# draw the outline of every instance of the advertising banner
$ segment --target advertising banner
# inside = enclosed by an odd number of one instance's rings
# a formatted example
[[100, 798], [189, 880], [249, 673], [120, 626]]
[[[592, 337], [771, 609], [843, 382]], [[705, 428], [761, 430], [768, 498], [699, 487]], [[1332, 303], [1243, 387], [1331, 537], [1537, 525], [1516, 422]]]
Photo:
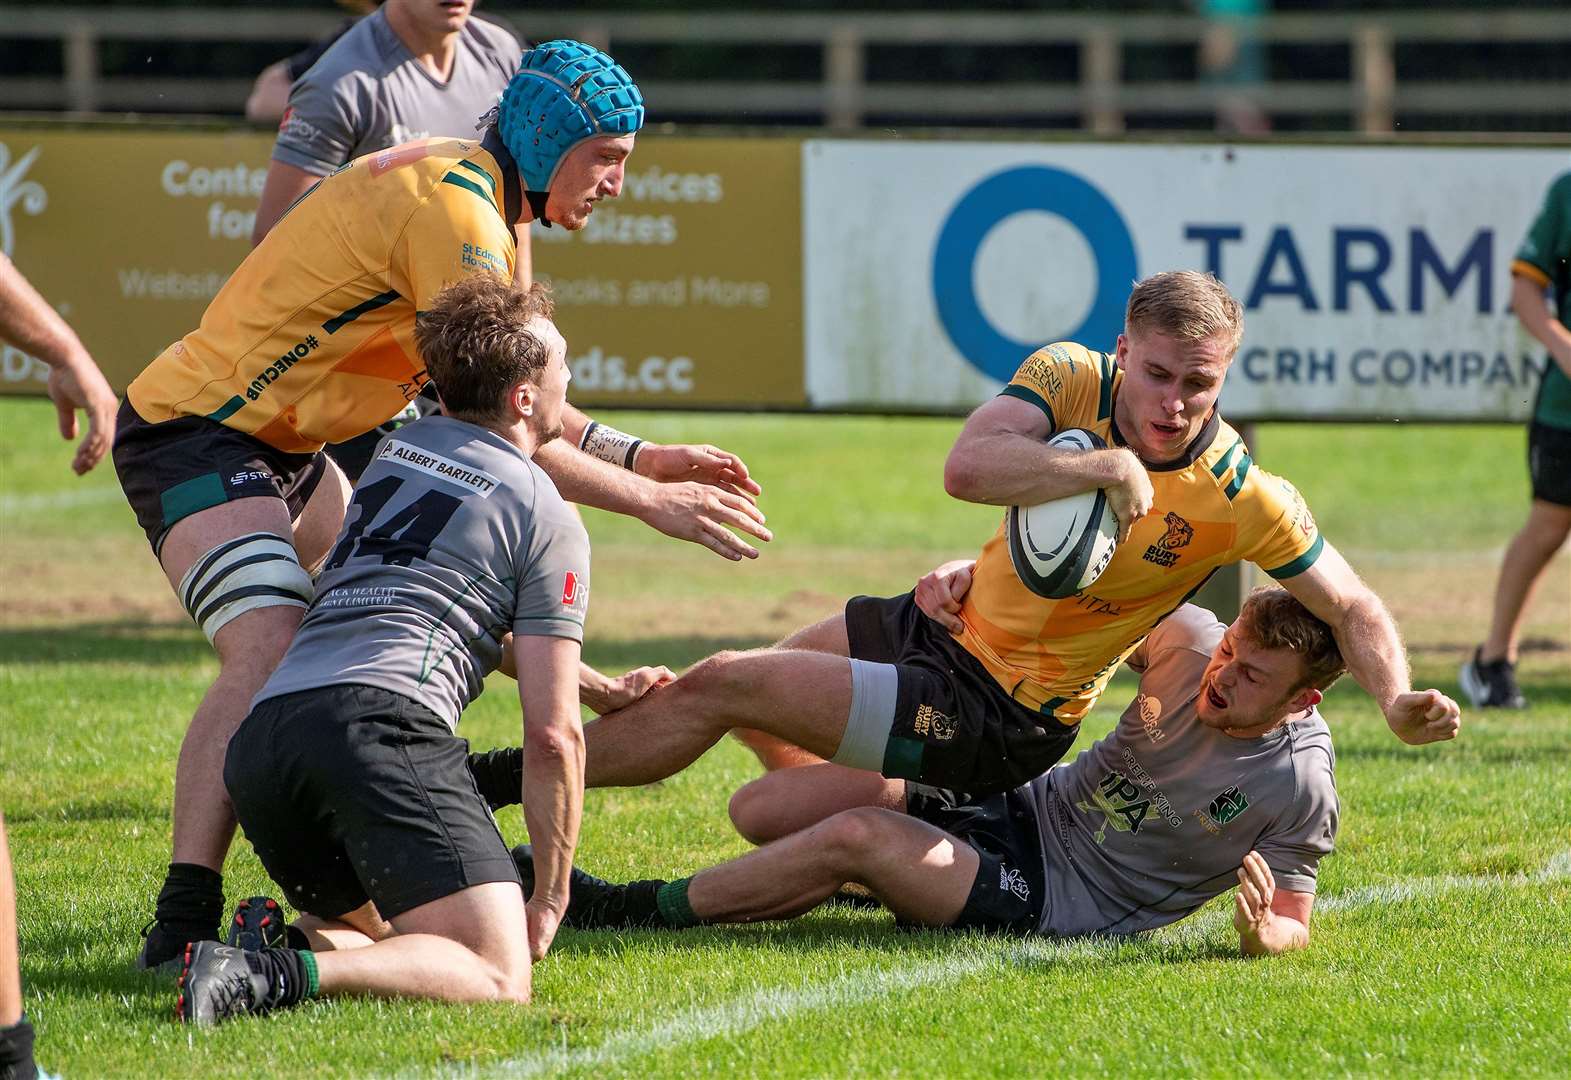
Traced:
[[[119, 392], [164, 347], [196, 326], [209, 301], [250, 248], [250, 234], [272, 144], [270, 135], [246, 132], [191, 132], [136, 128], [52, 130], [23, 126], [0, 129], [0, 246], [47, 300], [63, 314]], [[0, 392], [41, 393], [48, 372], [43, 363], [12, 347], [1, 345]]]
[[[571, 234], [559, 229], [533, 229], [535, 274], [555, 287], [558, 322], [568, 340], [575, 403], [583, 405], [804, 407], [800, 155], [797, 140], [696, 139], [652, 136], [642, 139], [629, 162], [621, 198], [598, 204], [585, 229]], [[136, 128], [52, 129], [0, 125], [0, 247], [70, 322], [118, 391], [166, 345], [196, 327], [209, 301], [246, 254], [273, 140], [265, 133]], [[8, 345], [0, 358], [0, 392], [42, 393], [47, 370], [41, 362]]]
[[1509, 313], [1511, 260], [1554, 177], [1571, 166], [1565, 150], [1481, 148], [1397, 148], [815, 141], [804, 143], [804, 219], [810, 263], [806, 287], [809, 397], [815, 407], [951, 411], [969, 409], [993, 394], [1035, 347], [1062, 338], [1112, 352], [1132, 281], [1160, 270], [1192, 268], [1215, 272], [1246, 305], [1246, 332], [1221, 402], [1230, 419], [1356, 419], [1509, 420], [1527, 416], [1546, 356]]
[[573, 373], [571, 400], [581, 405], [804, 407], [807, 401], [803, 365], [800, 143], [793, 139], [694, 139], [649, 137], [629, 161], [621, 196], [598, 203], [585, 228], [575, 233], [536, 226], [531, 232], [536, 277], [552, 284]]

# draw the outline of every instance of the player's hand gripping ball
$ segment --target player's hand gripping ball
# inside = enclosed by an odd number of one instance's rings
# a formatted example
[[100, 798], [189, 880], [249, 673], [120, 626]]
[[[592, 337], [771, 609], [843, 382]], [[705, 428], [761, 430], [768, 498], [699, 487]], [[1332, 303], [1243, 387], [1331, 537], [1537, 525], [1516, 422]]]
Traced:
[[[1094, 583], [1108, 567], [1116, 547], [1119, 524], [1104, 490], [1097, 489], [1031, 506], [1010, 506], [1007, 516], [1007, 540], [1014, 568], [1021, 581], [1036, 595], [1051, 599], [1066, 598]], [[1070, 429], [1054, 435], [1047, 444], [1059, 448], [1081, 451], [1105, 448], [1105, 443], [1094, 433], [1081, 429]]]

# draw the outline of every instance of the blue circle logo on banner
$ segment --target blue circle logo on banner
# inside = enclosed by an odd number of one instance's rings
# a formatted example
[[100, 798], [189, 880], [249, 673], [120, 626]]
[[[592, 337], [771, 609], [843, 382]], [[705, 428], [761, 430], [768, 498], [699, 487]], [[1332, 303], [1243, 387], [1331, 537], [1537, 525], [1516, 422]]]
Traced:
[[[955, 347], [973, 367], [1006, 383], [1026, 356], [1046, 342], [1020, 342], [999, 331], [986, 317], [976, 295], [974, 269], [979, 250], [988, 233], [1011, 216], [1026, 211], [1043, 211], [1063, 218], [1081, 232], [1097, 259], [1096, 296], [1085, 319], [1077, 326], [1047, 339], [1084, 341], [1094, 348], [1109, 348], [1119, 332], [1130, 286], [1137, 276], [1137, 261], [1132, 234], [1116, 207], [1098, 188], [1077, 175], [1049, 166], [1022, 166], [999, 172], [980, 181], [960, 198], [940, 230], [933, 261], [932, 285], [940, 321]], [[1022, 281], [1021, 288], [1032, 288], [1030, 281]]]

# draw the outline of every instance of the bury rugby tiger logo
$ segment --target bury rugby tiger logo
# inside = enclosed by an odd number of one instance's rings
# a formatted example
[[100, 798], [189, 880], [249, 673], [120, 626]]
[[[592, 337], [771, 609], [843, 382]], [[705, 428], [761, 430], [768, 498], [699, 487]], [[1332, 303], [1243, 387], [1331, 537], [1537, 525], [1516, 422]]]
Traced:
[[1177, 550], [1187, 546], [1194, 538], [1194, 527], [1178, 514], [1170, 511], [1165, 515], [1164, 522], [1168, 531], [1155, 543], [1149, 546], [1143, 557], [1144, 560], [1165, 568], [1173, 566], [1179, 558]]

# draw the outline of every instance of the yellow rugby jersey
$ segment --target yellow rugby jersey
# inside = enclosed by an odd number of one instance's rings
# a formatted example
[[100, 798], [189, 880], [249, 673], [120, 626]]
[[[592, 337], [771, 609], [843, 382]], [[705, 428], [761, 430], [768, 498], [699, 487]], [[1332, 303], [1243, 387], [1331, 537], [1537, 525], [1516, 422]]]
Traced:
[[[1105, 688], [1115, 668], [1162, 618], [1177, 608], [1219, 567], [1246, 559], [1276, 578], [1289, 578], [1311, 567], [1324, 546], [1307, 505], [1291, 484], [1255, 466], [1238, 433], [1213, 413], [1185, 456], [1174, 463], [1146, 466], [1154, 489], [1153, 511], [1136, 523], [1128, 540], [1118, 547], [1106, 571], [1090, 589], [1067, 599], [1051, 600], [1034, 595], [1020, 581], [1011, 563], [1004, 524], [982, 550], [960, 616], [966, 628], [958, 640], [1015, 699], [1069, 724], [1082, 719]], [[1111, 356], [1071, 343], [1056, 343], [1027, 358], [1003, 393], [1042, 408], [1055, 432], [1077, 427], [1093, 431], [1112, 447], [1124, 445], [1113, 418], [1113, 405], [1124, 375]]]
[[285, 452], [307, 452], [362, 434], [396, 414], [428, 380], [413, 341], [415, 316], [445, 286], [465, 275], [484, 271], [511, 278], [515, 259], [515, 237], [504, 215], [509, 170], [475, 140], [426, 139], [362, 157], [309, 189], [245, 259], [208, 306], [199, 328], [164, 350], [128, 387], [128, 399], [143, 419], [154, 423], [183, 416], [203, 416], [249, 434]]

